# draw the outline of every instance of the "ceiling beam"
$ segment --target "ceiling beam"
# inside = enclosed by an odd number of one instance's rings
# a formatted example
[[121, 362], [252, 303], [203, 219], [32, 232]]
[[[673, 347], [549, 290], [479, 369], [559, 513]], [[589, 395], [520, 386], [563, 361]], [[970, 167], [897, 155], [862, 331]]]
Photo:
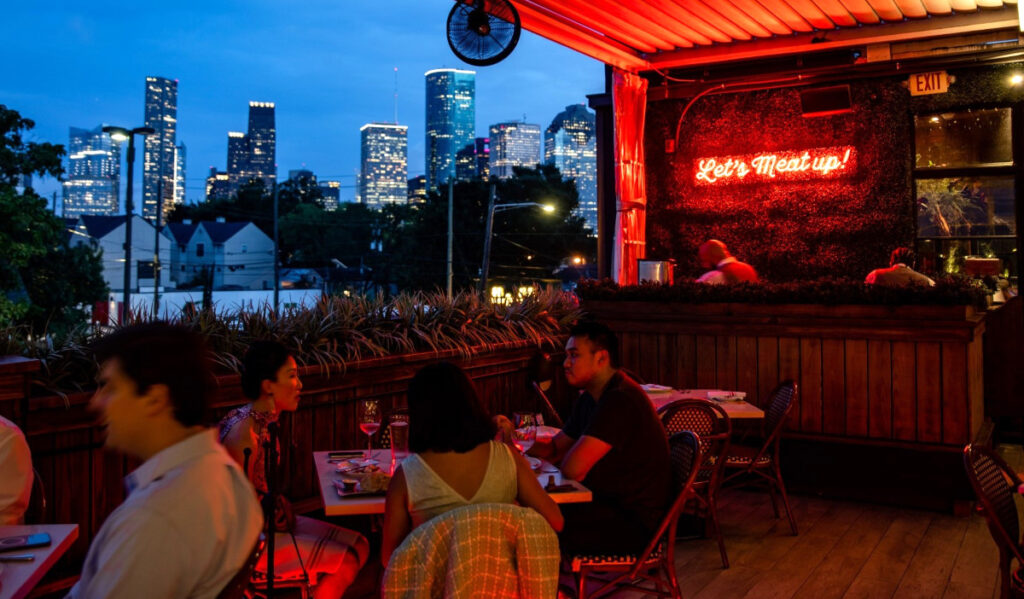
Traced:
[[1017, 7], [1008, 7], [998, 10], [986, 10], [971, 14], [961, 14], [908, 21], [899, 23], [865, 26], [855, 29], [844, 29], [722, 45], [710, 47], [678, 50], [653, 54], [641, 54], [650, 64], [652, 68], [666, 69], [771, 57], [792, 54], [833, 50], [868, 44], [899, 42], [935, 37], [976, 33], [995, 29], [1016, 28], [1020, 26]]

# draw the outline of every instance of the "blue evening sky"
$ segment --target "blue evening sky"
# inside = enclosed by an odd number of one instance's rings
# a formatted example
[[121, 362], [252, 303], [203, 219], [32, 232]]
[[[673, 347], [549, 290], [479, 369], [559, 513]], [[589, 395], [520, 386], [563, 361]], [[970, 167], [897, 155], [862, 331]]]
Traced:
[[[586, 95], [603, 91], [603, 64], [526, 31], [511, 56], [496, 66], [476, 68], [463, 63], [452, 54], [445, 39], [445, 24], [451, 0], [358, 1], [354, 0], [250, 0], [82, 2], [49, 2], [12, 2], [5, 6], [0, 26], [0, 55], [5, 57], [0, 83], [0, 102], [37, 122], [29, 140], [68, 144], [68, 126], [92, 128], [100, 124], [142, 126], [145, 76], [154, 75], [178, 79], [178, 141], [187, 145], [187, 199], [201, 200], [210, 165], [225, 170], [227, 131], [246, 131], [249, 100], [276, 102], [278, 175], [285, 177], [290, 169], [309, 168], [321, 178], [342, 181], [342, 200], [351, 199], [359, 160], [359, 127], [368, 122], [394, 120], [395, 66], [398, 70], [398, 122], [409, 126], [409, 177], [424, 173], [424, 72], [437, 67], [476, 69], [477, 134], [486, 137], [489, 124], [520, 119], [546, 127], [566, 105], [586, 102]], [[49, 197], [60, 185], [52, 179], [34, 182], [37, 191]], [[136, 194], [141, 178], [141, 147], [137, 148]]]

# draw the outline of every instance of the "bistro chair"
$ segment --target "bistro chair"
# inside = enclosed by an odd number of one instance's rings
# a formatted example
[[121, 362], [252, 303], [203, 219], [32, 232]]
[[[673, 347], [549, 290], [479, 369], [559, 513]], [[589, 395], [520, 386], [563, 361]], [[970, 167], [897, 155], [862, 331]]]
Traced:
[[[1005, 599], [1024, 596], [1024, 580], [1020, 566], [1024, 565], [1024, 549], [1021, 545], [1018, 515], [1014, 496], [1022, 482], [1019, 476], [991, 449], [981, 446], [968, 444], [963, 451], [964, 466], [972, 487], [978, 499], [978, 509], [985, 517], [992, 537], [999, 549], [1000, 575], [1000, 598]], [[1011, 570], [1015, 558], [1019, 565], [1017, 571]]]
[[771, 394], [762, 425], [763, 442], [758, 448], [734, 444], [730, 449], [724, 464], [725, 469], [732, 472], [725, 476], [723, 483], [727, 483], [741, 476], [750, 475], [759, 479], [767, 485], [775, 516], [779, 518], [776, 488], [780, 493], [793, 535], [798, 535], [797, 525], [790, 506], [780, 470], [779, 450], [781, 430], [784, 423], [795, 403], [797, 395], [797, 386], [794, 381], [788, 380], [779, 384]]
[[555, 385], [556, 366], [552, 361], [552, 356], [544, 352], [538, 352], [531, 359], [527, 369], [528, 375], [532, 389], [541, 399], [546, 409], [547, 415], [551, 418], [550, 423], [560, 428], [564, 428], [564, 424], [562, 419], [547, 393]]
[[671, 435], [684, 431], [692, 431], [698, 434], [700, 439], [702, 460], [694, 485], [694, 495], [698, 505], [698, 512], [704, 512], [713, 530], [719, 546], [723, 568], [728, 568], [729, 564], [718, 516], [717, 499], [724, 472], [724, 457], [728, 454], [731, 437], [731, 424], [729, 416], [723, 408], [715, 402], [699, 399], [682, 399], [663, 406], [658, 412], [667, 434]]
[[[676, 491], [676, 497], [652, 538], [641, 553], [626, 555], [572, 555], [564, 556], [576, 578], [578, 599], [587, 599], [587, 576], [599, 573], [617, 574], [589, 596], [609, 595], [626, 587], [665, 597], [681, 598], [681, 593], [675, 570], [674, 551], [677, 523], [684, 507], [694, 496], [693, 486], [701, 463], [701, 442], [698, 435], [689, 430], [672, 435], [669, 439], [673, 486]], [[647, 582], [655, 584], [655, 588], [639, 586]]]
[[557, 535], [544, 518], [534, 510], [510, 504], [482, 503], [459, 507], [436, 517], [413, 530], [391, 556], [383, 576], [381, 597], [385, 599], [430, 599], [446, 597], [556, 597], [558, 583], [559, 555]]

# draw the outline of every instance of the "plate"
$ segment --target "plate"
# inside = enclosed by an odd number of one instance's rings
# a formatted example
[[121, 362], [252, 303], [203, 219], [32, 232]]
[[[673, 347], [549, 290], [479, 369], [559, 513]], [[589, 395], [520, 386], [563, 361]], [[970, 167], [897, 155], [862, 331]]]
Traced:
[[339, 497], [340, 498], [370, 497], [379, 496], [383, 496], [386, 494], [386, 490], [376, 491], [364, 491], [358, 490], [346, 491], [344, 487], [340, 481], [332, 481]]
[[743, 401], [746, 396], [746, 392], [736, 391], [708, 391], [707, 394], [708, 399], [721, 402]]
[[542, 460], [538, 458], [531, 456], [525, 456], [527, 460], [530, 465], [531, 469], [535, 470], [539, 470], [542, 465]]
[[672, 387], [654, 384], [645, 384], [641, 386], [647, 394], [659, 393], [670, 393], [674, 391]]

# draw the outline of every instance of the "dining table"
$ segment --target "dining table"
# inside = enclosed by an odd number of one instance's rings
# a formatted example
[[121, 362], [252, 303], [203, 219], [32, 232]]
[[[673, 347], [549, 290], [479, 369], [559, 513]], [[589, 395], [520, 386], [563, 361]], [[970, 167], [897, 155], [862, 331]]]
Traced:
[[674, 402], [683, 399], [699, 399], [713, 401], [723, 408], [730, 419], [764, 419], [764, 411], [745, 400], [745, 392], [714, 389], [676, 389], [666, 386], [651, 384], [641, 385], [657, 411]]
[[[346, 454], [347, 450], [314, 452], [313, 457], [322, 498], [325, 516], [379, 515], [384, 513], [384, 493], [362, 493], [354, 489], [350, 491], [341, 487], [344, 480], [356, 478], [349, 473], [359, 469], [367, 458], [388, 474], [392, 473], [395, 465], [390, 449], [376, 449], [371, 452], [368, 458], [363, 455], [364, 451], [353, 450]], [[531, 464], [542, 487], [554, 488], [548, 492], [557, 504], [592, 502], [592, 492], [579, 482], [563, 477], [559, 469], [546, 461], [530, 457]]]
[[14, 548], [0, 552], [0, 599], [19, 599], [26, 597], [58, 560], [71, 546], [78, 537], [78, 524], [34, 524], [32, 525], [18, 525], [0, 526], [0, 540], [11, 537], [44, 533], [49, 535], [51, 540], [50, 545], [24, 548]]

